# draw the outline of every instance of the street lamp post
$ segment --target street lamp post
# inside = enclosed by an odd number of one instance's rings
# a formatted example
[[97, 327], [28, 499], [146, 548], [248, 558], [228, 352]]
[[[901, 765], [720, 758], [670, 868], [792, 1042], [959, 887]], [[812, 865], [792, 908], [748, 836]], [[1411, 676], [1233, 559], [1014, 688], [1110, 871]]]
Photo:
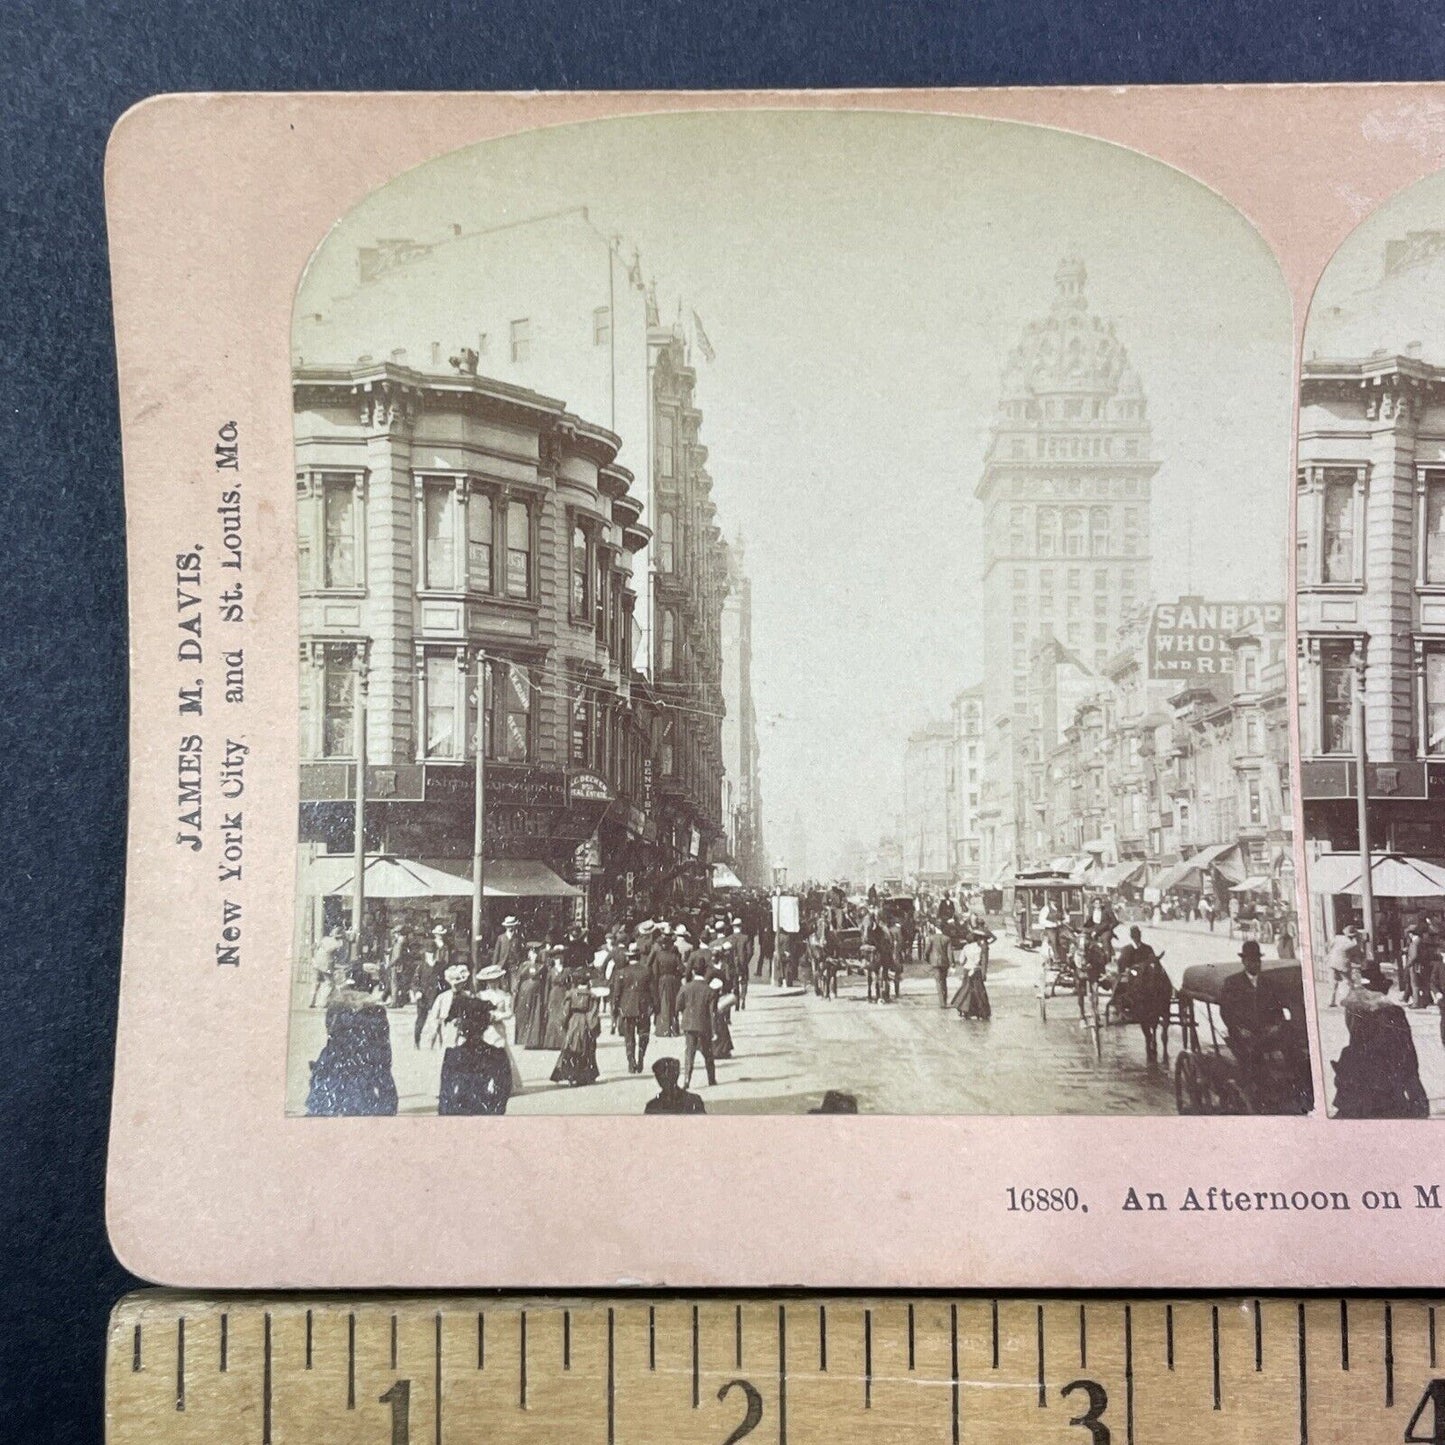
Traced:
[[1370, 947], [1374, 946], [1376, 938], [1369, 815], [1368, 756], [1366, 733], [1365, 686], [1366, 672], [1365, 649], [1362, 643], [1355, 649], [1352, 704], [1354, 745], [1357, 780], [1357, 826], [1361, 872], [1361, 896], [1364, 931]]
[[367, 743], [368, 665], [364, 646], [358, 646], [354, 655], [353, 665], [356, 676], [353, 708], [356, 755], [354, 824], [354, 881], [351, 922], [354, 946], [359, 959], [365, 892], [364, 876], [365, 862], [365, 812]]
[[485, 840], [486, 729], [486, 686], [488, 661], [485, 653], [478, 651], [476, 683], [473, 699], [476, 709], [476, 722], [474, 742], [475, 760], [473, 852], [472, 865], [473, 882], [471, 920], [471, 964], [474, 976], [481, 964], [480, 958], [485, 872], [484, 846]]

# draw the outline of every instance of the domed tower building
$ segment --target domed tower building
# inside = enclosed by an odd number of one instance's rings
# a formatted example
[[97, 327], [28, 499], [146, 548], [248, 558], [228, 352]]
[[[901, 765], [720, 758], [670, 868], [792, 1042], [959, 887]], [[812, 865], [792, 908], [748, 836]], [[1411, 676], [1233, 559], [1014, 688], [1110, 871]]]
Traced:
[[1010, 871], [1030, 862], [1031, 782], [1027, 765], [1029, 751], [1052, 744], [1035, 736], [1039, 722], [1031, 695], [1031, 657], [1040, 641], [1054, 640], [1088, 673], [1101, 674], [1123, 620], [1149, 594], [1150, 488], [1157, 469], [1143, 388], [1111, 323], [1089, 308], [1085, 262], [1071, 253], [1055, 271], [1055, 296], [1047, 314], [1027, 325], [1004, 366], [999, 405], [976, 494], [984, 509], [985, 561], [983, 590], [985, 765], [978, 820], [982, 879], [997, 886]]

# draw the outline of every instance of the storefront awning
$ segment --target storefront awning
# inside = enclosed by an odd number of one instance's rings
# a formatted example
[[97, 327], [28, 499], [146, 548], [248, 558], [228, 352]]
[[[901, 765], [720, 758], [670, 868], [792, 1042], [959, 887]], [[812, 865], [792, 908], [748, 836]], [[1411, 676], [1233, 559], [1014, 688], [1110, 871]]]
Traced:
[[[469, 860], [413, 860], [373, 854], [365, 861], [364, 896], [377, 899], [396, 899], [441, 897], [471, 897], [473, 890]], [[484, 897], [577, 897], [580, 892], [539, 860], [489, 859], [484, 870]], [[354, 890], [354, 864], [351, 855], [322, 855], [309, 864], [303, 886], [305, 892], [330, 896], [350, 896]]]
[[[470, 896], [472, 888], [468, 880], [422, 862], [383, 855], [371, 855], [364, 864], [363, 891], [366, 898], [391, 899]], [[351, 896], [355, 890], [355, 859], [349, 855], [317, 857], [308, 868], [305, 883], [306, 891], [325, 896]]]
[[1141, 860], [1125, 860], [1087, 874], [1084, 880], [1088, 887], [1107, 890], [1121, 887], [1138, 882], [1145, 869], [1145, 863]]
[[711, 872], [711, 884], [714, 889], [739, 889], [745, 886], [742, 881], [730, 866], [720, 862], [712, 865]]
[[1270, 894], [1273, 888], [1272, 882], [1268, 877], [1260, 876], [1252, 876], [1239, 883], [1232, 885], [1229, 891], [1236, 893]]
[[[1371, 884], [1374, 897], [1420, 898], [1445, 896], [1445, 867], [1419, 859], [1394, 854], [1371, 854]], [[1310, 890], [1317, 895], [1360, 895], [1362, 870], [1358, 853], [1324, 854], [1307, 865], [1307, 877]]]
[[1196, 873], [1201, 874], [1210, 867], [1217, 868], [1226, 879], [1236, 882], [1243, 877], [1242, 870], [1238, 865], [1238, 842], [1232, 842], [1213, 845], [1170, 867], [1156, 879], [1154, 884], [1162, 893], [1180, 885]]

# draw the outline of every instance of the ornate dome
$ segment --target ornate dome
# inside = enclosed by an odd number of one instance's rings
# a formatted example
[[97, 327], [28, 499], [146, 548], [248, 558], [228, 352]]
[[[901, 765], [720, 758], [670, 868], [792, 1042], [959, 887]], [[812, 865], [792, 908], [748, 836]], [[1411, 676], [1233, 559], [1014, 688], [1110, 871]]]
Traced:
[[1116, 337], [1113, 325], [1089, 310], [1086, 292], [1087, 271], [1081, 258], [1071, 253], [1060, 262], [1055, 274], [1056, 294], [1048, 315], [1029, 323], [1007, 359], [1002, 380], [1002, 400], [1007, 401], [1049, 393], [1070, 392], [1114, 393], [1124, 388], [1126, 376], [1132, 394], [1141, 394], [1137, 377], [1129, 367], [1126, 350]]

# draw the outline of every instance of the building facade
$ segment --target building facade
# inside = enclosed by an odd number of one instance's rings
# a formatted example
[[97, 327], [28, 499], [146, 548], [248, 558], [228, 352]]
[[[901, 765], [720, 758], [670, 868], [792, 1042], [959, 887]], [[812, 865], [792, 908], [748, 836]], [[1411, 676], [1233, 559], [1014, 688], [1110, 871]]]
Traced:
[[[703, 444], [689, 322], [662, 323], [655, 288], [646, 281], [640, 256], [580, 207], [490, 227], [457, 223], [438, 237], [381, 238], [358, 251], [353, 283], [332, 297], [303, 292], [293, 332], [296, 365], [357, 365], [357, 357], [384, 358], [434, 374], [475, 375], [565, 399], [569, 408], [605, 427], [616, 439], [615, 465], [631, 474], [645, 524], [656, 536], [635, 581], [630, 666], [657, 735], [648, 788], [647, 832], [660, 851], [652, 886], [665, 892], [701, 884], [726, 841], [722, 778], [721, 615], [729, 582], [727, 560]], [[648, 870], [630, 868], [634, 888]]]
[[[634, 564], [649, 540], [614, 433], [570, 413], [561, 402], [481, 375], [430, 374], [387, 362], [299, 368], [294, 377], [300, 589], [301, 846], [308, 858], [352, 851], [359, 749], [364, 739], [366, 852], [421, 862], [465, 878], [471, 875], [478, 736], [485, 754], [487, 876], [497, 888], [532, 897], [560, 893], [559, 879], [596, 907], [616, 888], [630, 845], [641, 841], [640, 811], [651, 744], [633, 701]], [[322, 922], [315, 899], [302, 935]]]
[[981, 684], [959, 691], [952, 700], [950, 715], [952, 750], [950, 765], [951, 804], [949, 811], [951, 865], [956, 881], [971, 887], [980, 883], [981, 846], [978, 823], [984, 761], [983, 692]]
[[1084, 263], [1067, 256], [1055, 271], [1055, 298], [1047, 315], [1029, 323], [1004, 368], [999, 406], [976, 495], [984, 507], [985, 564], [983, 589], [985, 767], [979, 814], [980, 864], [985, 882], [997, 881], [1024, 862], [1034, 827], [1022, 757], [1029, 710], [1031, 647], [1048, 634], [1093, 672], [1107, 664], [1120, 623], [1148, 593], [1151, 483], [1157, 469], [1143, 388], [1111, 323], [1089, 309]]
[[950, 721], [939, 720], [912, 733], [906, 743], [903, 767], [903, 800], [899, 839], [905, 876], [921, 886], [949, 886], [955, 881], [953, 812], [955, 759], [954, 731]]

